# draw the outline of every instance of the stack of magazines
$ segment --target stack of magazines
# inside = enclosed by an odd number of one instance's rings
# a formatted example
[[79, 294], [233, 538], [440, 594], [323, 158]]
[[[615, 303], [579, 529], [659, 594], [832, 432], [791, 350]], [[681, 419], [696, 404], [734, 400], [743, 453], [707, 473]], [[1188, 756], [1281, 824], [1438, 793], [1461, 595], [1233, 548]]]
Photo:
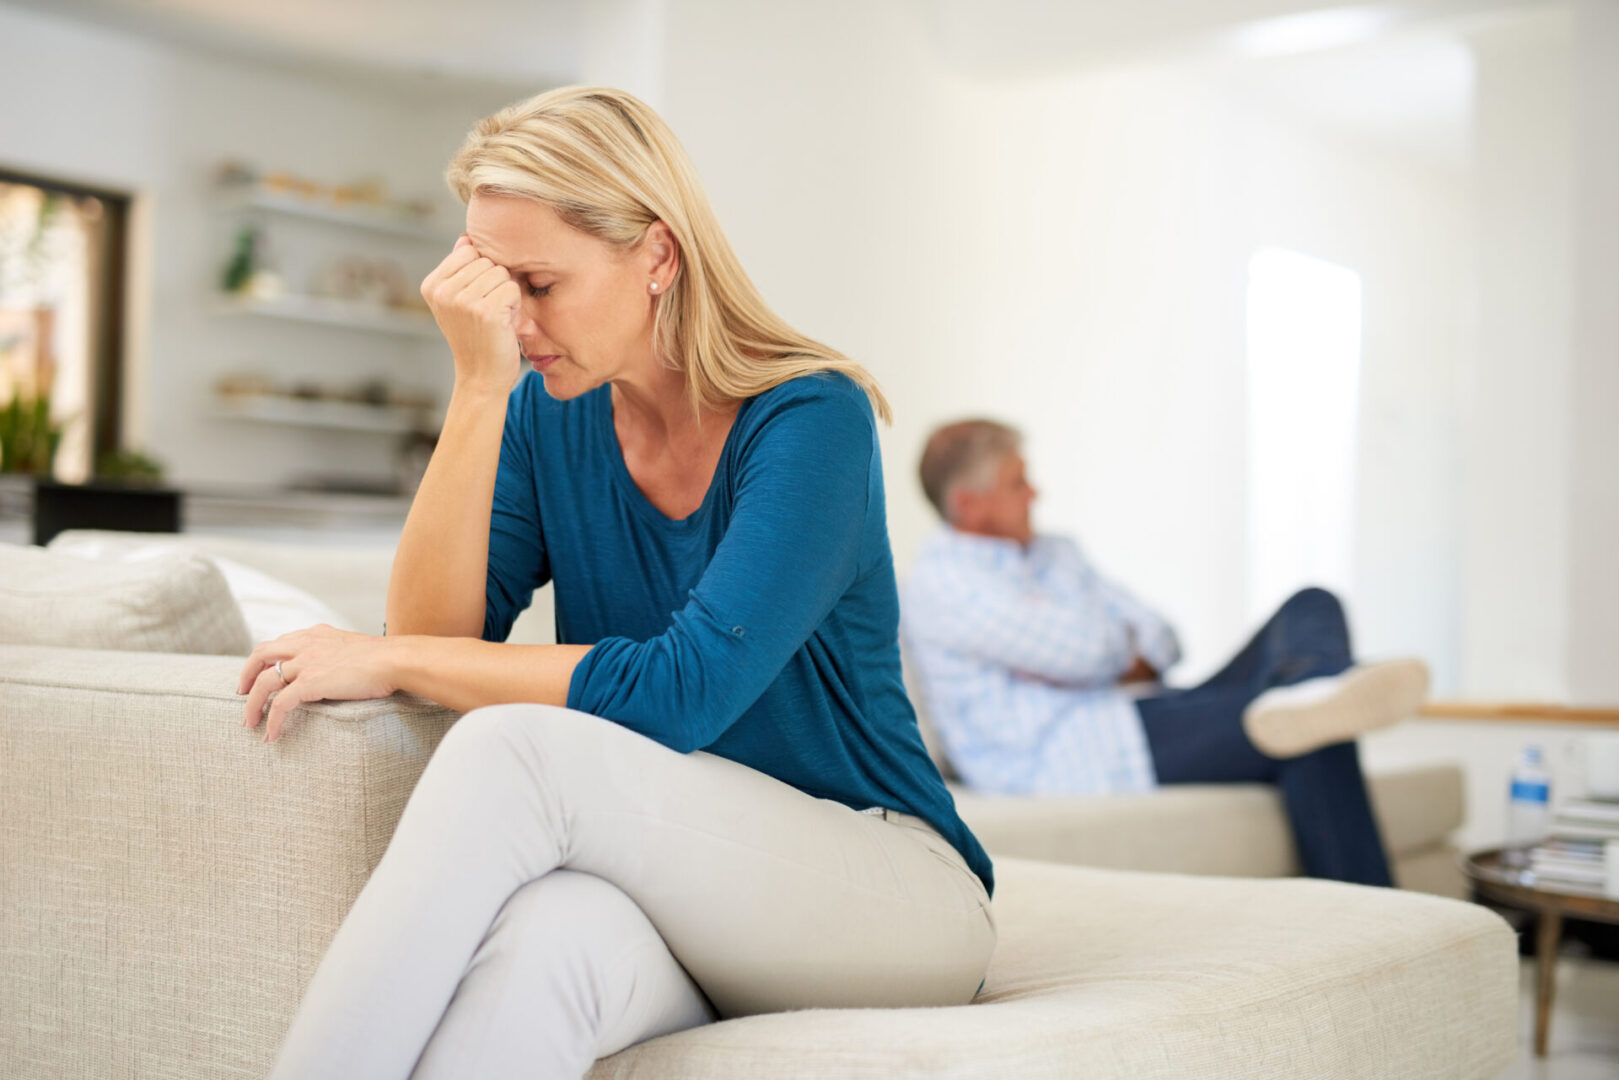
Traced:
[[1605, 862], [1606, 843], [1610, 840], [1619, 841], [1619, 801], [1580, 799], [1567, 801], [1558, 808], [1548, 838], [1529, 851], [1529, 868], [1539, 885], [1561, 891], [1602, 895], [1607, 877]]

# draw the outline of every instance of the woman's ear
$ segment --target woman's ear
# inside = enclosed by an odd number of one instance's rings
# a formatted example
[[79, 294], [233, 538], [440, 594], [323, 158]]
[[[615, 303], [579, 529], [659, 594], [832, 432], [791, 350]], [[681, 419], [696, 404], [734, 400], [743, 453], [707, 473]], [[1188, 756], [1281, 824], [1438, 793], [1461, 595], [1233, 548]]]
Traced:
[[643, 238], [642, 244], [645, 254], [647, 271], [651, 280], [658, 283], [658, 292], [668, 288], [679, 269], [680, 259], [679, 244], [671, 230], [661, 220], [652, 222]]

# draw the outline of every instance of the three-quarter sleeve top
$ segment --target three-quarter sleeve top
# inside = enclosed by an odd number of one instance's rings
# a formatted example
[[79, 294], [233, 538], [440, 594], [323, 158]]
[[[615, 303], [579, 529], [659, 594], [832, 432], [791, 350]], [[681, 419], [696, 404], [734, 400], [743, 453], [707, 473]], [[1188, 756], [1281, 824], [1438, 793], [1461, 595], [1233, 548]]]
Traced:
[[604, 386], [566, 402], [550, 399], [539, 376], [525, 373], [509, 398], [492, 513], [483, 638], [502, 642], [537, 587], [553, 583], [558, 642], [593, 646], [573, 672], [566, 704], [636, 731], [680, 752], [702, 750], [756, 769], [805, 792], [859, 809], [881, 807], [921, 817], [950, 841], [989, 890], [993, 888], [991, 861], [962, 820], [924, 745], [900, 673], [897, 585], [887, 531], [881, 461], [873, 412], [865, 392], [845, 375], [823, 372], [791, 380], [741, 403], [702, 505], [686, 519], [672, 520], [651, 504], [636, 486], [624, 462], [613, 425], [610, 389]]

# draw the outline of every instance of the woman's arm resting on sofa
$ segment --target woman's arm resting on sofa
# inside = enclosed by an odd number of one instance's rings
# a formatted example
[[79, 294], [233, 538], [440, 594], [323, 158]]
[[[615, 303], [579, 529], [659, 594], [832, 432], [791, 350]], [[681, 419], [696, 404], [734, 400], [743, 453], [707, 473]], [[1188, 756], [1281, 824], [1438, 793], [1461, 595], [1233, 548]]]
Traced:
[[573, 670], [591, 647], [580, 645], [511, 645], [468, 638], [417, 636], [372, 636], [317, 626], [261, 644], [250, 655], [239, 678], [237, 692], [247, 695], [244, 726], [254, 728], [267, 712], [266, 742], [279, 738], [289, 712], [304, 702], [385, 697], [402, 689], [462, 712], [484, 705], [517, 702], [565, 705]]

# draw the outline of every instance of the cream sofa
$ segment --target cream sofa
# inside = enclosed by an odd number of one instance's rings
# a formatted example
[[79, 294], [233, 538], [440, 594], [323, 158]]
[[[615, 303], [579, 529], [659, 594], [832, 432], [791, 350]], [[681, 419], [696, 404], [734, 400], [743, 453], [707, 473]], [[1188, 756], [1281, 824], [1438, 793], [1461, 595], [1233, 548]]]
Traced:
[[[240, 726], [235, 658], [0, 645], [0, 1031], [0, 1074], [24, 1077], [261, 1077], [325, 946], [383, 851], [412, 785], [455, 714], [414, 698], [312, 706], [282, 742], [268, 745]], [[1515, 942], [1504, 922], [1480, 908], [1432, 897], [1311, 881], [1234, 880], [1060, 866], [1007, 857], [992, 809], [970, 818], [996, 852], [1001, 943], [979, 1002], [959, 1009], [805, 1013], [736, 1020], [650, 1042], [598, 1063], [593, 1077], [922, 1076], [1491, 1077], [1512, 1057], [1517, 1006]], [[203, 541], [200, 546], [309, 588], [365, 629], [377, 590], [360, 586], [378, 553], [261, 549], [234, 541]], [[1155, 813], [1151, 801], [1117, 810], [1145, 838], [1158, 831], [1135, 823]], [[1123, 827], [1095, 818], [1091, 851], [1101, 851]], [[1263, 798], [1224, 791], [1244, 800], [1253, 820], [1264, 819]], [[1174, 843], [1150, 858], [1174, 860]]]
[[[959, 811], [991, 853], [1097, 867], [1233, 876], [1276, 877], [1297, 875], [1300, 871], [1289, 828], [1275, 789], [1264, 785], [1182, 785], [1145, 795], [1068, 798], [993, 797], [976, 794], [952, 782]], [[1449, 838], [1462, 825], [1464, 808], [1463, 776], [1459, 767], [1441, 764], [1371, 777], [1371, 794], [1400, 886], [1460, 898], [1466, 891], [1458, 853]], [[253, 568], [319, 597], [356, 629], [377, 632], [382, 624], [391, 554], [389, 549], [330, 547], [302, 549], [290, 545], [187, 534], [185, 545]], [[545, 589], [517, 622], [511, 640], [520, 642], [554, 641], [550, 589]], [[95, 537], [129, 541], [127, 534], [65, 533], [63, 542]], [[952, 775], [923, 717], [924, 730], [936, 761]]]

